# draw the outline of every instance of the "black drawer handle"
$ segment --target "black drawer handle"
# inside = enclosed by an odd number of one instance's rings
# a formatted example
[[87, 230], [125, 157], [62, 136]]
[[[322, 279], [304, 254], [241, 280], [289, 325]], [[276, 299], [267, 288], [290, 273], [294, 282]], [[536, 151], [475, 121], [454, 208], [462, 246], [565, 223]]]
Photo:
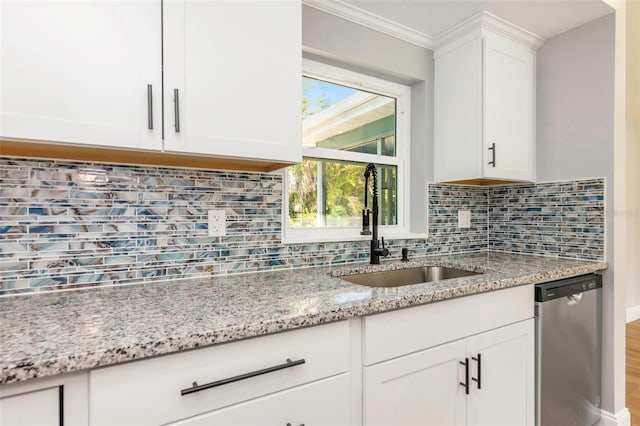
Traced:
[[465, 358], [465, 362], [461, 361], [458, 363], [465, 366], [465, 381], [463, 382], [458, 383], [465, 388], [465, 394], [469, 396], [469, 358]]
[[[292, 424], [291, 423], [287, 423], [286, 426], [292, 426]], [[305, 426], [304, 422], [303, 424], [298, 425], [300, 426]]]
[[293, 361], [288, 358], [285, 363], [271, 367], [239, 375], [224, 379], [201, 385], [199, 385], [194, 381], [192, 387], [181, 390], [181, 396], [220, 386], [254, 377], [303, 364], [305, 364], [305, 359], [301, 359]]
[[477, 357], [472, 357], [472, 361], [473, 360], [477, 362], [477, 378], [472, 378], [472, 382], [473, 381], [477, 383], [477, 389], [481, 389], [481, 354], [479, 353], [478, 352]]

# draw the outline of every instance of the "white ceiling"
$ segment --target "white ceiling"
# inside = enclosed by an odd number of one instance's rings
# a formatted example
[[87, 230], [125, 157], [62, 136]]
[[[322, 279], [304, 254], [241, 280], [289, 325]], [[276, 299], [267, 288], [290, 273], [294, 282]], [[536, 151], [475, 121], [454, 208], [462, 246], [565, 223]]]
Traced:
[[332, 3], [346, 10], [350, 9], [356, 14], [394, 22], [423, 35], [427, 38], [434, 38], [455, 25], [484, 10], [509, 21], [546, 39], [613, 12], [614, 10], [600, 0], [495, 0], [491, 1], [473, 0], [322, 0], [324, 4]]

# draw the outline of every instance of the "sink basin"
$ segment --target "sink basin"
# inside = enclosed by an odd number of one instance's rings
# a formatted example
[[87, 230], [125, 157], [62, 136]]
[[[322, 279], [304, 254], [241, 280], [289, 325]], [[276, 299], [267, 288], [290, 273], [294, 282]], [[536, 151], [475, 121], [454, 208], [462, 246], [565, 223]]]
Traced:
[[411, 268], [388, 271], [358, 274], [337, 277], [343, 280], [356, 284], [372, 287], [396, 287], [420, 283], [430, 282], [476, 275], [481, 273], [444, 267], [434, 266], [427, 266], [423, 267]]

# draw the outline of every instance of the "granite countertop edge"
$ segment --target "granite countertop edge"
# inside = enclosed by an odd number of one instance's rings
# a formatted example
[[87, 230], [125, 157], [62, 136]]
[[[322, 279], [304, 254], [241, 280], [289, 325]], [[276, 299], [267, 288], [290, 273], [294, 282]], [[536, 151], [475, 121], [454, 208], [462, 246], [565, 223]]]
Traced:
[[[41, 354], [23, 347], [14, 348], [11, 354], [3, 357], [0, 372], [0, 384], [7, 384], [79, 371], [162, 355], [284, 331], [424, 304], [522, 285], [538, 283], [595, 272], [607, 268], [607, 263], [549, 258], [525, 255], [512, 255], [506, 260], [495, 263], [479, 261], [471, 255], [450, 255], [428, 256], [408, 262], [390, 262], [379, 265], [356, 264], [333, 267], [309, 268], [307, 272], [299, 270], [275, 272], [264, 276], [265, 282], [270, 283], [285, 279], [290, 275], [309, 277], [310, 285], [316, 285], [313, 280], [321, 281], [314, 290], [319, 300], [327, 294], [332, 298], [353, 294], [360, 298], [362, 294], [373, 296], [346, 303], [317, 304], [310, 309], [265, 316], [251, 316], [245, 320], [238, 318], [230, 323], [216, 324], [197, 332], [170, 334], [142, 338], [134, 333], [133, 340], [127, 343], [107, 344], [102, 348], [90, 347], [91, 343], [68, 350], [61, 349], [43, 350]], [[459, 268], [485, 273], [471, 277], [448, 280], [439, 286], [424, 284], [397, 288], [390, 292], [346, 283], [336, 278], [345, 275], [422, 266], [426, 264]], [[208, 289], [212, 286], [225, 284], [229, 281], [236, 283], [263, 278], [258, 274], [222, 278], [203, 278], [191, 280]], [[127, 286], [127, 300], [161, 283]], [[101, 289], [92, 290], [94, 297], [113, 296], [115, 306], [119, 293], [124, 289], [114, 288], [100, 295]], [[3, 325], [2, 341], [9, 342], [6, 327], [11, 327], [11, 323]], [[80, 290], [64, 296], [72, 300], [84, 291]], [[98, 309], [113, 308], [107, 300]], [[47, 312], [46, 307], [40, 315], [54, 315], [60, 312]], [[36, 301], [40, 295], [20, 297]], [[159, 292], [151, 291], [147, 297], [151, 300]], [[512, 267], [512, 271], [499, 271], [501, 263], [503, 268]], [[306, 301], [307, 294], [300, 294], [298, 299]], [[299, 303], [292, 294], [286, 294], [294, 300], [290, 304]], [[527, 265], [534, 262], [540, 264], [534, 268]], [[49, 298], [61, 297], [52, 293]], [[123, 336], [128, 332], [125, 326]]]

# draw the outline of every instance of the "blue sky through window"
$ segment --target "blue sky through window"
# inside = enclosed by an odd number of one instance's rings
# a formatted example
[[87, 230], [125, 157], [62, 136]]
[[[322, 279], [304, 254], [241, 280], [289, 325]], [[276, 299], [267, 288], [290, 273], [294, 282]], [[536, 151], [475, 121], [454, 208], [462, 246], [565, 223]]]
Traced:
[[307, 111], [314, 113], [322, 109], [335, 104], [354, 93], [358, 90], [351, 88], [327, 82], [322, 81], [307, 77], [303, 77], [303, 95], [308, 101]]

